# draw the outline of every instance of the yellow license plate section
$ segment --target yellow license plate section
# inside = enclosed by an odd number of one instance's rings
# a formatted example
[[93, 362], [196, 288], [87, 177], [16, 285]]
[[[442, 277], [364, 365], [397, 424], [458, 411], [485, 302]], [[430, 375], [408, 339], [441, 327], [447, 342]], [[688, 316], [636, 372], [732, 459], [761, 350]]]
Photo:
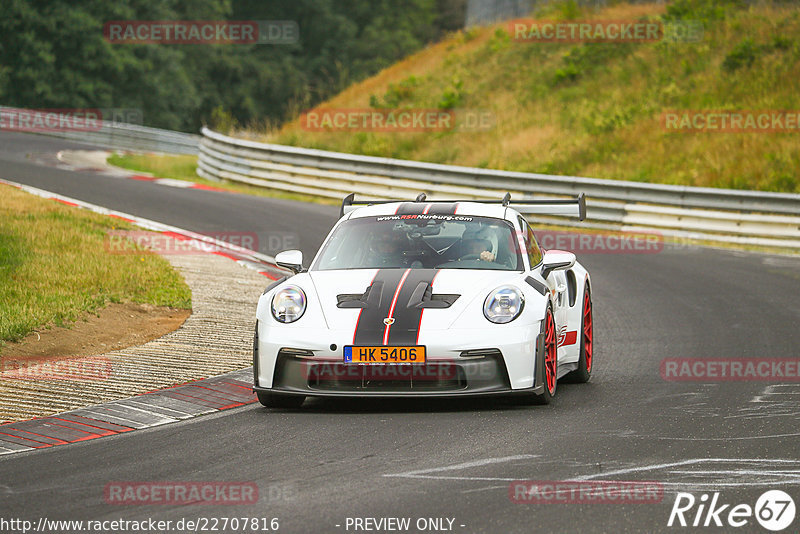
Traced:
[[424, 346], [368, 346], [364, 347], [348, 346], [344, 346], [344, 362], [358, 364], [385, 364], [408, 363], [425, 363], [426, 359], [426, 351]]

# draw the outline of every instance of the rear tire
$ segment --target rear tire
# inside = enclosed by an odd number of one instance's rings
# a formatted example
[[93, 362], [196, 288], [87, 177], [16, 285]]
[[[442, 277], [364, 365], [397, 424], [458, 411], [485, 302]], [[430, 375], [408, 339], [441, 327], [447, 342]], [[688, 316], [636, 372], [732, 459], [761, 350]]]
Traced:
[[593, 366], [593, 328], [592, 305], [590, 287], [586, 285], [584, 293], [581, 328], [581, 336], [580, 355], [577, 369], [571, 372], [564, 377], [568, 382], [575, 383], [585, 383], [589, 381], [591, 377]]
[[533, 395], [530, 399], [530, 404], [542, 405], [546, 405], [551, 403], [556, 392], [557, 386], [557, 340], [555, 323], [553, 314], [551, 308], [548, 306], [544, 321], [545, 325], [545, 331], [544, 352], [543, 357], [537, 357], [537, 376], [541, 375], [544, 380], [544, 389], [542, 393]]
[[299, 408], [305, 402], [305, 396], [299, 395], [287, 395], [269, 392], [262, 392], [258, 391], [257, 396], [259, 401], [264, 407], [271, 408]]

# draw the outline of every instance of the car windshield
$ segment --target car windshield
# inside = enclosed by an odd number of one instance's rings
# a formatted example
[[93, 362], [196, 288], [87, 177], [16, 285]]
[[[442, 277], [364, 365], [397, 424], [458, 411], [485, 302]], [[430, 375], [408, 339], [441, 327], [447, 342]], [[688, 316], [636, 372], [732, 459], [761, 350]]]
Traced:
[[426, 268], [451, 269], [522, 270], [523, 265], [514, 229], [510, 223], [502, 219], [453, 215], [449, 216], [433, 216], [425, 219], [401, 220], [396, 216], [354, 218], [341, 223], [325, 244], [311, 270], [357, 269], [368, 268]]

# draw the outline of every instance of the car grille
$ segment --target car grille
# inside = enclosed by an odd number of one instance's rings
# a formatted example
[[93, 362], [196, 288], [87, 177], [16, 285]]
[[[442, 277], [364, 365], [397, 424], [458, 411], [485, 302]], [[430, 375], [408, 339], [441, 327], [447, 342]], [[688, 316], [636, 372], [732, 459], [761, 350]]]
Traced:
[[433, 391], [465, 389], [467, 385], [466, 377], [462, 369], [453, 364], [443, 365], [434, 364], [377, 366], [336, 364], [310, 365], [307, 380], [308, 387], [312, 389], [346, 391]]

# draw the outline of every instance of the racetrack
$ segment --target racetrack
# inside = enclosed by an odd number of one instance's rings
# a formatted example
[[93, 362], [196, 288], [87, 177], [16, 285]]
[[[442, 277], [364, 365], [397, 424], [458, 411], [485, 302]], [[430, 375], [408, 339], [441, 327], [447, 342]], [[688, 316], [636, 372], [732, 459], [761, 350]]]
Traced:
[[[667, 246], [655, 254], [582, 254], [579, 258], [592, 274], [595, 322], [595, 371], [590, 384], [559, 384], [555, 403], [546, 407], [526, 407], [496, 400], [310, 400], [298, 411], [267, 410], [255, 404], [174, 424], [86, 442], [0, 457], [0, 518], [46, 519], [176, 519], [204, 517], [279, 517], [281, 532], [347, 532], [347, 517], [410, 517], [455, 518], [451, 529], [457, 532], [655, 532], [675, 530], [666, 526], [677, 491], [721, 491], [720, 502], [752, 504], [767, 489], [783, 489], [800, 505], [800, 383], [746, 381], [714, 383], [664, 381], [659, 372], [664, 358], [798, 358], [800, 259], [715, 249]], [[309, 259], [338, 215], [335, 207], [200, 190], [190, 190], [55, 167], [55, 151], [80, 147], [73, 143], [25, 134], [0, 133], [0, 177], [194, 231], [294, 232]], [[261, 495], [257, 504], [236, 506], [121, 506], [104, 503], [104, 485], [119, 481], [192, 481], [254, 481]], [[509, 500], [509, 482], [525, 480], [652, 480], [665, 485], [662, 503], [518, 504]], [[766, 532], [753, 519], [738, 532]], [[797, 532], [798, 519], [788, 531]]]

